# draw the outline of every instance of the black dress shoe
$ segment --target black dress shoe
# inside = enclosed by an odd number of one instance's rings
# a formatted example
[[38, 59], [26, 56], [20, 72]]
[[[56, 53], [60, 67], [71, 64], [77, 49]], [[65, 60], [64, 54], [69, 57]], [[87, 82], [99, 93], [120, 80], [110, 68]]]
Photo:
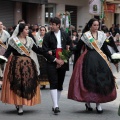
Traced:
[[17, 111], [19, 110], [19, 108], [16, 104], [15, 106]]
[[93, 111], [93, 108], [87, 106], [89, 105], [85, 104], [87, 112], [88, 111]]
[[103, 110], [98, 110], [97, 106], [96, 109], [96, 110], [98, 114], [104, 113], [103, 112]]
[[[60, 107], [56, 107], [58, 108], [58, 112], [61, 112], [59, 108]], [[52, 111], [54, 111], [54, 108], [52, 106]]]
[[60, 112], [59, 107], [55, 107], [57, 108], [54, 108], [54, 114], [58, 114]]
[[40, 88], [43, 89], [47, 88], [46, 87], [46, 85], [44, 85]]

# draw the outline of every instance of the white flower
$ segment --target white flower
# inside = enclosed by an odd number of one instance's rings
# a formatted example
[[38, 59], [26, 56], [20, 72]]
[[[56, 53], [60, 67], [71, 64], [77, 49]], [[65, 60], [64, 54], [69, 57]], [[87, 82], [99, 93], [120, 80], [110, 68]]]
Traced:
[[111, 56], [112, 59], [120, 59], [120, 53], [113, 53]]
[[7, 58], [1, 55], [0, 54], [0, 59], [5, 60], [7, 63], [8, 59]]

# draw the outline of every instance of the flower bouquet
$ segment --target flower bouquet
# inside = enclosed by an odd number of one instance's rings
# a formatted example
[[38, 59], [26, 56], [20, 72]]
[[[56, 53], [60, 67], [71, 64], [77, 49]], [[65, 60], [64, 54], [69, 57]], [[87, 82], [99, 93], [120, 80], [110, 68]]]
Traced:
[[[118, 63], [120, 60], [120, 53], [113, 53], [111, 56], [112, 60], [113, 59], [115, 63]], [[114, 65], [116, 66], [117, 72], [119, 72], [119, 68], [118, 64]]]
[[111, 56], [112, 59], [120, 61], [120, 53], [113, 53]]
[[58, 52], [60, 59], [61, 59], [66, 63], [67, 63], [71, 55], [71, 54], [70, 50], [62, 50], [62, 52]]
[[110, 42], [109, 39], [106, 39], [106, 42], [109, 43]]

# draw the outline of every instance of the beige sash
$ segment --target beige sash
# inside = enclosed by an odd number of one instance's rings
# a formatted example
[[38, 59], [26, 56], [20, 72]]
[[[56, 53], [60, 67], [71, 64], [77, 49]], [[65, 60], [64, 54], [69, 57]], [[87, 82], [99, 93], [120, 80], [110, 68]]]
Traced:
[[[106, 62], [108, 65], [111, 71], [112, 71], [111, 68], [110, 64], [106, 56], [103, 52], [103, 51], [100, 50], [95, 41], [95, 40], [90, 33], [86, 32], [85, 34], [89, 41], [93, 47], [101, 56]], [[115, 80], [116, 89], [117, 88], [118, 90], [118, 86]], [[114, 77], [115, 79], [117, 78], [115, 77]]]
[[23, 45], [17, 37], [13, 38], [13, 39], [18, 47], [26, 54], [24, 55], [30, 56], [30, 54], [26, 47]]
[[3, 48], [7, 49], [7, 46], [3, 43], [1, 39], [0, 40], [0, 44]]
[[99, 53], [106, 62], [110, 68], [111, 70], [110, 64], [106, 56], [103, 52], [103, 51], [99, 49], [95, 41], [91, 43], [91, 44], [95, 50]]
[[104, 54], [102, 50], [100, 50], [96, 43], [94, 39], [90, 33], [86, 32], [85, 34], [92, 46], [101, 56], [106, 62], [111, 70], [110, 64], [108, 60], [106, 55]]

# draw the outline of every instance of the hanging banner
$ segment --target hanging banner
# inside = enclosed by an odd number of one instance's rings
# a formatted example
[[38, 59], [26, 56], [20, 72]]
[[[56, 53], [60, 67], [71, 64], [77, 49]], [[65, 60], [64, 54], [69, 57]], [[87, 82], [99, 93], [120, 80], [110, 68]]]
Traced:
[[115, 13], [115, 4], [107, 4], [107, 8], [106, 6], [105, 10], [107, 12]]
[[89, 13], [95, 15], [100, 15], [101, 13], [101, 0], [89, 0]]

